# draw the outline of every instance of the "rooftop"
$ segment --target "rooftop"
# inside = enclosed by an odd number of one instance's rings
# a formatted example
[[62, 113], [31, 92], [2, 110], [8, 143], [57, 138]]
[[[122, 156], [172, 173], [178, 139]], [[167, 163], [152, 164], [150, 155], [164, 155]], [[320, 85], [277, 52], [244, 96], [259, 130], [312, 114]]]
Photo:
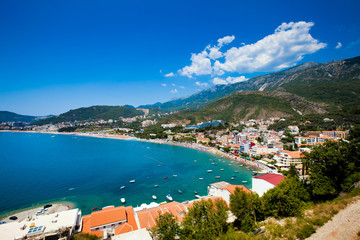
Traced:
[[254, 177], [252, 178], [260, 179], [264, 180], [276, 186], [283, 180], [286, 178], [282, 175], [278, 174], [265, 174], [261, 176]]

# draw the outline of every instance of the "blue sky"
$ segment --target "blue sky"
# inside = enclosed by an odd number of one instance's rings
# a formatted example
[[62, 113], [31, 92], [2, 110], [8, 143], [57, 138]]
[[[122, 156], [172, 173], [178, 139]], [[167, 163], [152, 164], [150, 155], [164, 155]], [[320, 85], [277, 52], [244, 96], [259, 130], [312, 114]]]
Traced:
[[202, 89], [218, 84], [226, 84], [245, 80], [260, 73], [272, 72], [309, 61], [324, 62], [336, 59], [350, 58], [360, 55], [360, 0], [328, 1], [274, 1], [195, 1], [40, 1], [23, 1], [1, 0], [0, 8], [0, 109], [31, 115], [58, 114], [75, 108], [94, 105], [121, 105], [130, 104], [135, 106], [165, 101], [192, 94]]

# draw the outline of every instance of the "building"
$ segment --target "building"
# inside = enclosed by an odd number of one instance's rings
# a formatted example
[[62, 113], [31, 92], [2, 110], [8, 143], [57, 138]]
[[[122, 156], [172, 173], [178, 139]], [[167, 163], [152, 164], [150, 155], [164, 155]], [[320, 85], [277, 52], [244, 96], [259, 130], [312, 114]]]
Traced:
[[182, 221], [184, 216], [186, 212], [186, 210], [183, 204], [182, 203], [174, 202], [168, 202], [170, 203], [160, 204], [153, 203], [149, 205], [140, 206], [139, 208], [135, 208], [136, 215], [138, 219], [140, 228], [145, 228], [148, 230], [155, 226], [156, 224], [156, 219], [159, 215], [159, 213], [163, 214], [167, 212], [168, 212], [177, 217], [180, 223]]
[[109, 206], [102, 209], [103, 210], [93, 212], [89, 215], [83, 216], [83, 227], [82, 232], [86, 233], [100, 237], [112, 236], [133, 231], [140, 229], [139, 228], [136, 222], [133, 208], [131, 206], [127, 207], [121, 206], [119, 207]]
[[295, 151], [279, 150], [275, 156], [274, 155], [274, 160], [276, 160], [280, 167], [280, 165], [281, 165], [286, 168], [288, 168], [292, 165], [302, 164], [302, 155], [303, 153], [299, 151]]
[[210, 196], [214, 196], [223, 198], [227, 203], [228, 204], [230, 204], [230, 195], [233, 194], [234, 194], [236, 188], [239, 188], [247, 193], [251, 193], [251, 191], [244, 186], [242, 185], [233, 185], [227, 182], [223, 181], [220, 182], [214, 183], [212, 183], [208, 188], [208, 195]]
[[263, 175], [255, 177], [252, 178], [252, 191], [257, 193], [260, 197], [261, 196], [270, 189], [276, 186], [282, 181], [286, 178], [282, 175], [278, 174], [266, 174], [264, 175]]
[[78, 209], [73, 209], [67, 211], [59, 212], [47, 215], [31, 216], [21, 221], [17, 222], [12, 222], [0, 225], [0, 239], [3, 240], [38, 239], [59, 239], [59, 234], [66, 239], [71, 239], [72, 235], [78, 231], [76, 230], [81, 228], [81, 211]]

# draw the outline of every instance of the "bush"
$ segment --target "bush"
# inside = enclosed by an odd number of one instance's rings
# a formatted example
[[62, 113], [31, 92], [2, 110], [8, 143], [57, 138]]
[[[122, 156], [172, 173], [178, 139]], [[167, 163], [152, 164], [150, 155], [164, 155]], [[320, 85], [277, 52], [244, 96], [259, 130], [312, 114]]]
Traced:
[[301, 239], [304, 239], [310, 237], [314, 232], [315, 234], [316, 230], [314, 226], [311, 224], [307, 223], [305, 224], [297, 231], [296, 236]]

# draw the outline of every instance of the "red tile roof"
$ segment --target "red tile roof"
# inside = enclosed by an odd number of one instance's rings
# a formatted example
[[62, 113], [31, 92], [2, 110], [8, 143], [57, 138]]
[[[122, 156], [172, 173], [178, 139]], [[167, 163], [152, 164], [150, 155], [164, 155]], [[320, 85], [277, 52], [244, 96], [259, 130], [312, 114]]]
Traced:
[[283, 180], [286, 178], [282, 175], [278, 174], [266, 174], [264, 175], [255, 177], [253, 178], [262, 179], [276, 186]]
[[108, 207], [100, 211], [94, 212], [91, 215], [91, 222], [90, 226], [91, 228], [116, 222], [122, 221], [126, 221], [126, 214], [125, 207], [121, 206], [119, 207]]
[[231, 185], [223, 187], [220, 189], [225, 189], [229, 191], [232, 194], [234, 194], [236, 188], [239, 188], [247, 193], [251, 193], [251, 191], [249, 189], [242, 185]]

